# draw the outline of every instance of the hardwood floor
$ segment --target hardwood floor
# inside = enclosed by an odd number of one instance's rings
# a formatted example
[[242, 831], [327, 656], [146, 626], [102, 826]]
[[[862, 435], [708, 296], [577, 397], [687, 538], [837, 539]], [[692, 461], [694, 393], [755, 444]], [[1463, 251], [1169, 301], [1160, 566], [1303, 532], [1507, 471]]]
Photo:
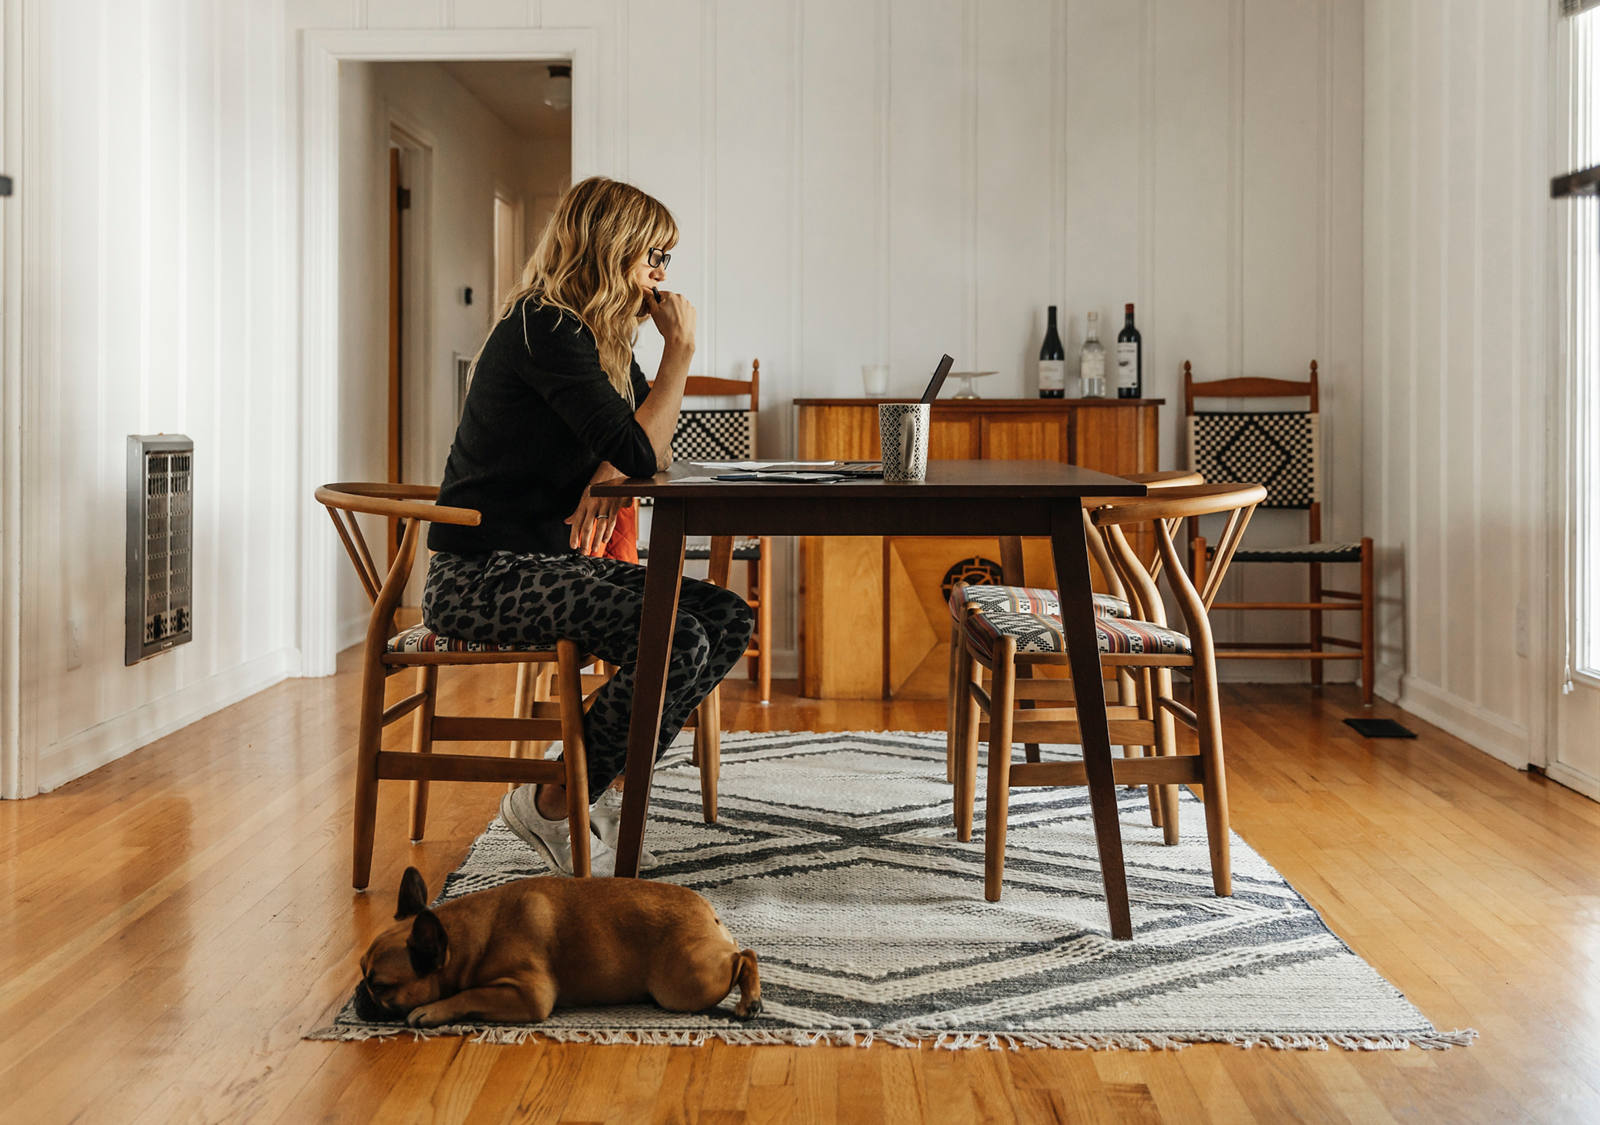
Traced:
[[[1482, 1040], [1450, 1051], [1294, 1052], [1201, 1045], [1177, 1052], [943, 1051], [878, 1048], [489, 1046], [460, 1041], [329, 1043], [300, 1040], [353, 986], [358, 952], [390, 916], [401, 869], [414, 862], [436, 886], [496, 811], [497, 786], [436, 786], [427, 843], [405, 841], [405, 785], [383, 786], [372, 895], [353, 895], [347, 883], [354, 676], [348, 659], [337, 678], [284, 683], [55, 792], [0, 809], [0, 1119], [31, 1122], [535, 1120], [568, 1122], [1379, 1121], [1600, 1121], [1600, 806], [1541, 778], [1515, 772], [1410, 716], [1418, 741], [1363, 741], [1339, 720], [1358, 711], [1353, 688], [1234, 688], [1225, 698], [1233, 826], [1319, 909], [1335, 931], [1443, 1028], [1476, 1027]], [[737, 729], [937, 729], [944, 704], [821, 703], [796, 699], [788, 683], [762, 708], [744, 680], [730, 681], [724, 722]], [[511, 693], [510, 673], [462, 672], [447, 693]]]

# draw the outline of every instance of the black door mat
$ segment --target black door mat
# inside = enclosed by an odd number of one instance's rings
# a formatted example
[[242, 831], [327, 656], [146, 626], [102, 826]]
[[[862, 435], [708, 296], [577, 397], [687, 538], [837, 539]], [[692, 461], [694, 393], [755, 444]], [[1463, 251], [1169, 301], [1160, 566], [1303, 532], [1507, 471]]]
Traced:
[[1417, 738], [1416, 733], [1406, 728], [1395, 720], [1389, 719], [1376, 719], [1348, 718], [1343, 721], [1365, 737], [1372, 738]]

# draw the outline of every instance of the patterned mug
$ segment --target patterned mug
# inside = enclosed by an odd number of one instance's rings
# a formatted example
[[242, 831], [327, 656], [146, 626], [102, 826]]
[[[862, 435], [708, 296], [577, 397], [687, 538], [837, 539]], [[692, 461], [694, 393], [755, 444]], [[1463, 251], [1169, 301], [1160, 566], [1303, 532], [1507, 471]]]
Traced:
[[926, 476], [931, 406], [925, 402], [901, 403], [879, 403], [880, 442], [884, 481], [923, 481]]

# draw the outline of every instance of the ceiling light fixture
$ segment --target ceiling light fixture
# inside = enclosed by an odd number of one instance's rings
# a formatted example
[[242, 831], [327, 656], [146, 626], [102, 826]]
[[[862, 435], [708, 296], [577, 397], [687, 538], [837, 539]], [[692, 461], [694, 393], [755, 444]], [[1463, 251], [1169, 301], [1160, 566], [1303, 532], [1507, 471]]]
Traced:
[[572, 103], [571, 86], [571, 66], [567, 64], [549, 64], [548, 69], [548, 76], [544, 84], [542, 102], [545, 106], [557, 111], [570, 109]]

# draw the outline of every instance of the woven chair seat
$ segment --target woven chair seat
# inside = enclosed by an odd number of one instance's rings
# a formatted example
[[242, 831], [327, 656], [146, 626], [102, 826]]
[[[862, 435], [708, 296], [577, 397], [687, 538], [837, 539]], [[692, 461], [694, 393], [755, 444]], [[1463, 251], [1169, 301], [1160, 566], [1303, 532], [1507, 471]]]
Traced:
[[[743, 537], [735, 539], [732, 556], [734, 561], [758, 561], [761, 556], [759, 537]], [[709, 544], [694, 543], [686, 546], [684, 556], [686, 560], [709, 560], [711, 553]], [[638, 556], [642, 563], [648, 556], [648, 546], [642, 543], [638, 546]]]
[[[1053, 589], [984, 584], [958, 586], [951, 593], [949, 606], [953, 619], [959, 621], [964, 608], [969, 606], [978, 613], [993, 612], [1030, 613], [1060, 618], [1060, 603], [1057, 591]], [[1096, 615], [1118, 618], [1131, 618], [1131, 608], [1127, 600], [1107, 594], [1096, 593], [1092, 595]]]
[[[988, 659], [993, 660], [1002, 636], [1015, 639], [1017, 653], [1063, 653], [1067, 650], [1060, 618], [1041, 614], [998, 612], [972, 613], [965, 618], [966, 635]], [[1182, 632], [1148, 622], [1096, 615], [1095, 624], [1099, 651], [1104, 654], [1184, 655], [1192, 654], [1190, 638]]]
[[[1236, 551], [1233, 559], [1234, 563], [1243, 562], [1313, 563], [1359, 562], [1361, 558], [1361, 544], [1357, 543], [1317, 543], [1270, 547], [1242, 548]], [[1214, 555], [1215, 547], [1208, 544], [1207, 555]]]
[[511, 652], [532, 651], [531, 646], [498, 644], [466, 641], [442, 636], [430, 630], [424, 624], [418, 624], [390, 637], [385, 647], [388, 653], [489, 652]]

